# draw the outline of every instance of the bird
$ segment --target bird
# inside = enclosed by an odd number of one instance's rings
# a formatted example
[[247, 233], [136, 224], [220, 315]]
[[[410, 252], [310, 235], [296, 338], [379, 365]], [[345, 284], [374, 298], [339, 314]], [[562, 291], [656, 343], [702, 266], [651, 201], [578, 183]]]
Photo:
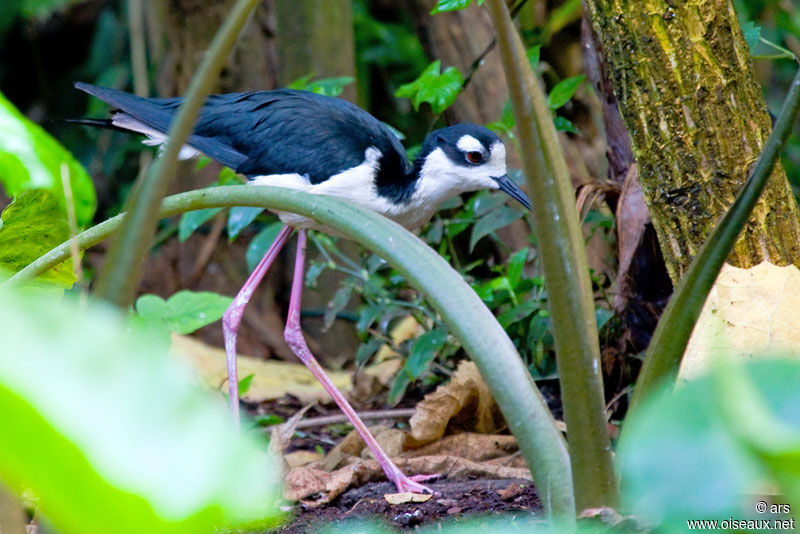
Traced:
[[[346, 100], [301, 90], [278, 89], [207, 96], [192, 132], [178, 155], [182, 160], [203, 154], [245, 176], [253, 186], [268, 185], [339, 198], [376, 212], [413, 231], [429, 221], [441, 202], [462, 193], [484, 189], [499, 189], [530, 210], [531, 200], [507, 175], [506, 146], [494, 132], [478, 124], [460, 123], [433, 131], [426, 136], [412, 164], [396, 134], [371, 114]], [[399, 492], [434, 493], [424, 482], [437, 475], [406, 476], [385, 453], [341, 392], [334, 386], [307, 346], [300, 327], [300, 310], [308, 230], [336, 233], [305, 216], [284, 212], [275, 213], [285, 225], [223, 315], [222, 321], [228, 370], [229, 399], [236, 424], [239, 420], [238, 376], [236, 362], [236, 336], [246, 304], [294, 230], [298, 236], [294, 272], [284, 336], [290, 348], [320, 382], [353, 425]], [[162, 145], [183, 98], [146, 98], [113, 89], [77, 82], [75, 87], [111, 105], [110, 118], [74, 120], [79, 123], [143, 134], [147, 145]]]

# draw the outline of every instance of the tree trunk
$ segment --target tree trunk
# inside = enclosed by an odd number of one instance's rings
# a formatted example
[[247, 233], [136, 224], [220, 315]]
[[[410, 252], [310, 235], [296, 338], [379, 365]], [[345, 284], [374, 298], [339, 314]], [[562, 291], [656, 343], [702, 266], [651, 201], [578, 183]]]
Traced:
[[[594, 30], [600, 39], [621, 113], [630, 135], [643, 191], [671, 278], [677, 283], [707, 236], [741, 189], [771, 130], [771, 122], [731, 0], [648, 0], [640, 2], [621, 0], [587, 0]], [[748, 268], [766, 260], [776, 265], [800, 264], [800, 227], [798, 208], [782, 167], [777, 164], [768, 186], [727, 261], [734, 266]]]
[[[151, 23], [161, 27], [166, 45], [163, 58], [154, 58], [161, 63], [157, 86], [160, 95], [172, 96], [184, 93], [211, 40], [234, 5], [234, 0], [211, 2], [200, 0], [169, 0], [165, 2], [150, 0], [148, 8], [157, 15], [150, 18]], [[275, 26], [273, 2], [262, 2], [243, 30], [220, 77], [219, 90], [223, 92], [270, 89], [278, 86], [277, 55], [274, 36]], [[160, 46], [150, 46], [153, 51], [159, 50]]]
[[[277, 34], [280, 84], [285, 85], [296, 79], [312, 73], [315, 78], [349, 76], [355, 76], [355, 57], [351, 0], [277, 0], [275, 4], [278, 23]], [[356, 102], [355, 83], [345, 87], [342, 97], [352, 102]]]

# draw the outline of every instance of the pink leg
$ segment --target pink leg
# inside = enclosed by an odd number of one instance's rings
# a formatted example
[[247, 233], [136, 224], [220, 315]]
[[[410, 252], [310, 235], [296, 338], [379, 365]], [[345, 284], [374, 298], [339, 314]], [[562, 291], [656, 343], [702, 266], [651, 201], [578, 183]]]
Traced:
[[430, 488], [418, 483], [438, 475], [422, 475], [407, 477], [391, 460], [381, 448], [366, 426], [342, 394], [334, 385], [311, 353], [301, 331], [300, 320], [301, 295], [304, 278], [304, 265], [307, 236], [306, 230], [300, 229], [298, 233], [297, 253], [287, 322], [284, 335], [288, 344], [301, 361], [305, 364], [348, 418], [378, 461], [389, 479], [394, 482], [399, 492], [434, 493]]
[[264, 256], [249, 277], [223, 316], [222, 322], [227, 362], [229, 394], [231, 411], [234, 417], [234, 423], [238, 431], [239, 419], [238, 376], [236, 357], [236, 338], [244, 309], [256, 288], [261, 281], [293, 230], [291, 226], [285, 226], [281, 230]]

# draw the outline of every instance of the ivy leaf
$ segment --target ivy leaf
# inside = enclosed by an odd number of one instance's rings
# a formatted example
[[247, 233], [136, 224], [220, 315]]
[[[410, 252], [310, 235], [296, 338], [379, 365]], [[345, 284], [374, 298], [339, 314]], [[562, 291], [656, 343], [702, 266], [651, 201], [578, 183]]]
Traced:
[[220, 319], [234, 299], [211, 292], [195, 292], [184, 290], [171, 295], [166, 301], [157, 295], [149, 294], [140, 296], [136, 303], [136, 311], [138, 316], [148, 322], [161, 322], [172, 332], [180, 334], [189, 334]]
[[460, 72], [454, 67], [449, 67], [440, 74], [441, 60], [436, 60], [429, 65], [416, 80], [400, 87], [394, 94], [398, 97], [406, 97], [411, 99], [415, 109], [417, 111], [423, 102], [429, 103], [434, 113], [440, 113], [453, 104], [461, 91], [464, 80]]
[[[433, 15], [444, 12], [462, 10], [469, 6], [472, 2], [472, 0], [438, 0], [437, 3], [430, 14]], [[484, 0], [478, 0], [478, 5], [482, 5]]]
[[229, 241], [234, 241], [241, 231], [254, 221], [264, 210], [264, 208], [254, 207], [242, 207], [238, 206], [230, 209], [227, 222], [227, 232], [229, 237]]
[[507, 276], [513, 288], [516, 287], [522, 279], [522, 274], [524, 266], [527, 260], [529, 249], [526, 247], [517, 252], [509, 259], [507, 269]]
[[[55, 197], [49, 190], [41, 189], [23, 191], [0, 215], [0, 280], [17, 272], [45, 253], [69, 239], [69, 226], [63, 209], [59, 206]], [[59, 290], [71, 288], [76, 280], [71, 260], [67, 260], [56, 266], [37, 278], [30, 286], [35, 288]]]
[[218, 214], [224, 208], [208, 208], [184, 213], [179, 221], [178, 236], [180, 242], [182, 243], [186, 241], [198, 228]]
[[87, 172], [74, 157], [43, 129], [28, 119], [0, 94], [0, 182], [9, 196], [16, 196], [28, 189], [47, 189], [54, 195], [61, 209], [65, 210], [66, 204], [62, 182], [62, 167], [66, 167], [73, 196], [76, 220], [79, 226], [84, 226], [90, 222], [94, 214], [96, 206], [96, 197], [94, 187]]
[[469, 250], [472, 252], [477, 242], [485, 236], [499, 229], [504, 227], [523, 216], [524, 212], [506, 205], [502, 204], [483, 217], [474, 225], [470, 239]]
[[582, 82], [586, 79], [586, 75], [580, 75], [578, 76], [569, 78], [562, 80], [555, 85], [548, 95], [547, 100], [548, 107], [553, 110], [560, 108], [570, 100]]
[[274, 241], [280, 231], [284, 225], [279, 220], [269, 225], [258, 233], [249, 244], [246, 253], [246, 259], [249, 271], [253, 271]]
[[429, 367], [430, 363], [445, 344], [447, 337], [447, 330], [444, 328], [436, 328], [423, 334], [416, 339], [411, 349], [410, 354], [405, 363], [404, 370], [412, 379], [416, 379]]

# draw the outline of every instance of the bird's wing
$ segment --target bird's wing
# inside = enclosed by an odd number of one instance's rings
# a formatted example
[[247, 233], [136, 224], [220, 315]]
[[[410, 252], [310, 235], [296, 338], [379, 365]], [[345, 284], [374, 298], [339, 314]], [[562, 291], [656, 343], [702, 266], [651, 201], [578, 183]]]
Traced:
[[[320, 183], [333, 175], [363, 163], [366, 149], [373, 146], [382, 152], [381, 171], [392, 169], [406, 173], [409, 169], [403, 146], [390, 130], [367, 112], [343, 100], [296, 90], [276, 90], [210, 96], [203, 106], [193, 133], [187, 144], [241, 173], [251, 177], [275, 174], [298, 174], [306, 176], [312, 184]], [[75, 86], [101, 99], [146, 125], [161, 132], [166, 132], [181, 102], [180, 98], [148, 99], [121, 92], [80, 83]]]
[[[181, 102], [181, 98], [173, 98], [155, 99], [145, 98], [112, 89], [95, 86], [77, 81], [75, 87], [96, 97], [111, 105], [145, 125], [159, 132], [166, 134]], [[188, 138], [187, 144], [197, 149], [211, 158], [234, 169], [240, 166], [247, 160], [247, 156], [239, 152], [216, 139], [200, 135], [196, 131]]]

